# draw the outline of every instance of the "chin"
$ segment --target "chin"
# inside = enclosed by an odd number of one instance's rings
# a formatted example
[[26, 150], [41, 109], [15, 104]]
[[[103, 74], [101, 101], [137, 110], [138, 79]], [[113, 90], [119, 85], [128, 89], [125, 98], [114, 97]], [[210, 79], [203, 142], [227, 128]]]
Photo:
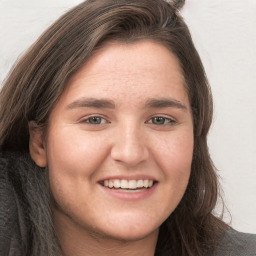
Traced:
[[157, 238], [158, 234], [159, 228], [152, 230], [147, 229], [143, 230], [137, 230], [133, 232], [129, 231], [125, 231], [124, 229], [110, 230], [102, 232], [104, 238], [109, 238], [109, 239], [118, 241], [123, 242], [127, 242], [138, 241], [144, 239], [149, 236], [153, 235], [155, 233]]
[[118, 219], [118, 217], [114, 218], [110, 218], [109, 220], [106, 220], [107, 225], [98, 226], [98, 230], [102, 230], [100, 231], [107, 237], [122, 241], [135, 241], [140, 240], [155, 233], [158, 234], [159, 227], [161, 224], [157, 223], [151, 219], [143, 218], [136, 218], [136, 216], [130, 216], [130, 218], [124, 217], [124, 215], [122, 219], [120, 215]]

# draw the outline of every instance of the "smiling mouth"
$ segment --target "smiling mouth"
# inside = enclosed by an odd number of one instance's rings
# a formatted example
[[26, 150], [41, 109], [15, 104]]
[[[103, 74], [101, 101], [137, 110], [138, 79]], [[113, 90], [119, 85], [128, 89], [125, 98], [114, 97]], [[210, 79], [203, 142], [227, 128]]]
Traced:
[[136, 192], [148, 189], [150, 189], [156, 182], [152, 180], [147, 179], [141, 180], [143, 179], [138, 180], [134, 180], [116, 179], [108, 179], [110, 180], [105, 180], [99, 183], [103, 186], [107, 188], [121, 191], [126, 192]]

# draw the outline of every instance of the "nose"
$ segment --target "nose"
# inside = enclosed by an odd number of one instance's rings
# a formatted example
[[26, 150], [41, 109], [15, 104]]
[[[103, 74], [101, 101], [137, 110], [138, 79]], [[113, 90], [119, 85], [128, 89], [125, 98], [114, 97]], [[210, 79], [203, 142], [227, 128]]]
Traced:
[[142, 131], [137, 127], [123, 127], [116, 131], [114, 138], [114, 142], [111, 151], [111, 155], [112, 159], [121, 163], [127, 166], [132, 167], [137, 165], [147, 160], [149, 156], [149, 152], [148, 148], [146, 144], [146, 139]]

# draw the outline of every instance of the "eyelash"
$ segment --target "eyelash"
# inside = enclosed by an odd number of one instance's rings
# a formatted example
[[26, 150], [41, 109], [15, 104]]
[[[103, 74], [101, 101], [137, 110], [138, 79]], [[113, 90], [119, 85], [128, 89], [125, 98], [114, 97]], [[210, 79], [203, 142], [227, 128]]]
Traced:
[[[153, 116], [155, 117], [151, 117], [149, 120], [148, 122], [147, 120], [148, 123], [159, 126], [172, 125], [176, 124], [176, 121], [174, 119], [165, 117], [163, 116]], [[161, 120], [164, 122], [161, 124], [152, 123], [154, 122], [152, 120], [154, 119], [158, 119], [158, 121]], [[151, 123], [150, 121], [151, 119]]]
[[[148, 123], [153, 125], [160, 126], [172, 125], [176, 124], [176, 121], [173, 119], [161, 116], [154, 116], [144, 123]], [[104, 118], [105, 117], [97, 116], [91, 116], [87, 118], [80, 121], [82, 122], [79, 123], [85, 123], [91, 125], [100, 125], [109, 123], [111, 123]], [[164, 123], [158, 124], [154, 123], [153, 121], [154, 119], [160, 121], [160, 120]], [[91, 119], [92, 121], [93, 119], [100, 121], [100, 123], [90, 123]], [[101, 122], [104, 121], [103, 123]]]
[[[82, 122], [79, 123], [85, 123], [91, 125], [99, 125], [109, 123], [111, 123], [104, 118], [100, 116], [91, 116], [87, 118], [80, 121]], [[97, 124], [93, 123], [90, 123], [90, 119], [91, 120], [93, 119], [104, 120], [104, 123], [95, 123]]]

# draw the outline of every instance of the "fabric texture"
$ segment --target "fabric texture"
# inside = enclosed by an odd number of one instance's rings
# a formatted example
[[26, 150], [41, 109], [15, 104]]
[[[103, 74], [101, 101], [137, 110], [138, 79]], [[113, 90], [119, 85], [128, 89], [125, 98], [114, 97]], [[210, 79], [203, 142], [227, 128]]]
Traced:
[[232, 229], [230, 229], [223, 237], [216, 251], [216, 256], [256, 256], [256, 235], [238, 232]]
[[60, 255], [57, 242], [53, 230], [50, 206], [49, 203], [49, 191], [47, 183], [46, 171], [38, 166], [33, 162], [28, 154], [7, 154], [1, 153], [0, 156], [0, 216], [0, 256], [56, 256]]
[[[6, 153], [1, 152], [0, 155], [0, 256], [62, 256], [56, 238], [54, 234], [50, 207], [49, 204], [49, 190], [47, 180], [47, 175], [45, 169], [39, 167], [33, 162], [28, 154]], [[256, 235], [240, 233], [232, 229], [225, 233], [213, 255], [216, 256], [256, 256]]]

